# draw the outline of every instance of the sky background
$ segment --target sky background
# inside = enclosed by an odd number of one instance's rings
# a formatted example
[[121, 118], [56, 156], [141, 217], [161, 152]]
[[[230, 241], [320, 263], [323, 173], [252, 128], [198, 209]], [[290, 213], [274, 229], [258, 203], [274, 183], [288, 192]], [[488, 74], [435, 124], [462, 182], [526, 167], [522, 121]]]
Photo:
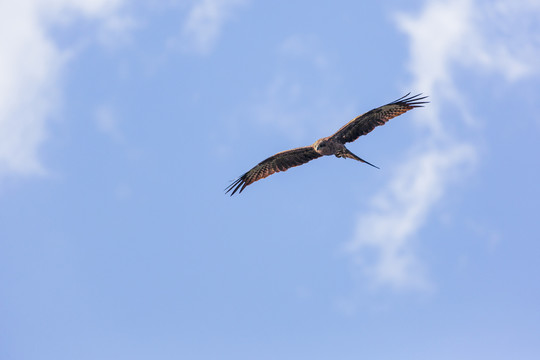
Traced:
[[[0, 1], [0, 359], [67, 359], [540, 359], [540, 46], [540, 4], [537, 0], [279, 1], [233, 0], [161, 1], [94, 0]], [[230, 182], [265, 158], [280, 151], [309, 144], [332, 133], [355, 116], [396, 99], [409, 92], [429, 95], [430, 103], [394, 119], [348, 147], [381, 170], [354, 161], [326, 157], [257, 182], [231, 198], [223, 192]]]

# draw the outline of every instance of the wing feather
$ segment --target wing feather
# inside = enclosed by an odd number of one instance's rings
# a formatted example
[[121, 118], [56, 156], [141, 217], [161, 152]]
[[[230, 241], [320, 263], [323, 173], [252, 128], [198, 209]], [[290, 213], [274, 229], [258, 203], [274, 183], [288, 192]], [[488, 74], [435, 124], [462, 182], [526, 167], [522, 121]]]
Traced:
[[355, 140], [362, 135], [365, 135], [372, 131], [376, 126], [384, 125], [387, 121], [408, 111], [414, 108], [423, 106], [428, 101], [421, 101], [427, 98], [427, 96], [420, 96], [423, 94], [418, 94], [411, 97], [409, 92], [408, 94], [390, 103], [371, 110], [357, 117], [339, 129], [336, 133], [332, 135], [333, 139], [344, 144]]
[[285, 171], [292, 167], [299, 166], [322, 156], [310, 146], [297, 148], [278, 153], [266, 159], [241, 176], [226, 188], [226, 194], [232, 191], [231, 196], [237, 192], [241, 193], [245, 188], [247, 186], [259, 180], [267, 177], [277, 172]]

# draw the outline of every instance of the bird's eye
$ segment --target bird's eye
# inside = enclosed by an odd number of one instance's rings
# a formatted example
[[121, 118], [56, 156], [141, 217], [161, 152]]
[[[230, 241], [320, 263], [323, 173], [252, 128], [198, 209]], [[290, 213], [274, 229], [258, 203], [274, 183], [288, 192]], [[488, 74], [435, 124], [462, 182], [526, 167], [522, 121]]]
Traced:
[[318, 146], [320, 147], [324, 147], [327, 145], [324, 143], [322, 143]]

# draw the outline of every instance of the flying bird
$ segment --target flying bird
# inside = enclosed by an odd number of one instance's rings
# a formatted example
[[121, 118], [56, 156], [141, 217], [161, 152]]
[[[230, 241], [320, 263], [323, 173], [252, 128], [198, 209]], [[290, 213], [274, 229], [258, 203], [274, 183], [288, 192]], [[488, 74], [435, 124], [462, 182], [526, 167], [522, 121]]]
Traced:
[[361, 136], [369, 133], [377, 126], [384, 125], [387, 121], [412, 109], [423, 106], [428, 101], [423, 101], [427, 96], [416, 95], [412, 96], [408, 94], [390, 103], [371, 110], [355, 118], [343, 126], [333, 135], [319, 139], [311, 145], [280, 152], [264, 160], [242, 175], [225, 189], [227, 193], [231, 192], [231, 196], [244, 190], [246, 186], [280, 171], [285, 171], [292, 167], [298, 166], [323, 156], [334, 155], [339, 158], [350, 158], [367, 164], [376, 168], [378, 167], [362, 159], [347, 149], [344, 144], [349, 142], [353, 142]]

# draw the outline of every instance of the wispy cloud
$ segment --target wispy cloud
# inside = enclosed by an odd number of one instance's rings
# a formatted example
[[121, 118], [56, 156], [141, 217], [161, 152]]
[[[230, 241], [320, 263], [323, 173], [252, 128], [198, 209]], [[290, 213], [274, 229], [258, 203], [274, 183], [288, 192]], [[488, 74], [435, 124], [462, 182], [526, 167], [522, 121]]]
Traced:
[[39, 151], [47, 137], [47, 124], [54, 116], [54, 112], [58, 106], [61, 93], [59, 82], [62, 72], [68, 61], [69, 49], [60, 49], [48, 33], [48, 26], [57, 22], [66, 23], [66, 19], [82, 17], [93, 18], [106, 22], [112, 17], [116, 17], [122, 1], [93, 0], [80, 2], [71, 0], [39, 1], [17, 1], [0, 3], [0, 88], [0, 177], [10, 174], [42, 174], [46, 172], [39, 158]]
[[[415, 153], [412, 158], [398, 169], [394, 178], [372, 200], [371, 210], [359, 216], [355, 238], [347, 246], [347, 250], [354, 254], [356, 262], [363, 267], [369, 277], [377, 285], [388, 285], [396, 289], [410, 288], [421, 289], [429, 289], [432, 285], [421, 262], [415, 255], [411, 241], [428, 218], [432, 208], [444, 195], [448, 187], [457, 177], [455, 169], [459, 168], [462, 174], [473, 164], [476, 157], [476, 150], [469, 144], [452, 144], [446, 148], [440, 147], [425, 149], [420, 153]], [[366, 255], [366, 249], [375, 250], [375, 254]]]
[[189, 12], [188, 17], [183, 28], [183, 34], [181, 47], [184, 49], [194, 51], [201, 54], [206, 54], [211, 51], [220, 35], [225, 22], [231, 17], [235, 10], [243, 5], [247, 4], [248, 0], [198, 0], [193, 6]]
[[[329, 131], [334, 130], [340, 126], [343, 118], [347, 119], [353, 112], [353, 104], [338, 104], [332, 96], [339, 88], [339, 81], [336, 70], [332, 68], [332, 63], [327, 54], [314, 37], [301, 34], [294, 34], [286, 38], [277, 46], [275, 55], [280, 64], [268, 83], [254, 101], [248, 117], [257, 120], [260, 124], [273, 130], [278, 131], [296, 141], [307, 140], [306, 131], [313, 131], [322, 137]], [[328, 124], [333, 118], [335, 122], [334, 126]], [[314, 140], [310, 136], [309, 141]]]
[[98, 130], [108, 137], [112, 140], [118, 142], [123, 142], [124, 138], [119, 126], [119, 118], [115, 113], [111, 106], [103, 105], [97, 108], [95, 116], [96, 123]]
[[[453, 182], [462, 178], [477, 160], [478, 151], [473, 143], [458, 141], [447, 124], [447, 117], [441, 109], [448, 106], [461, 112], [462, 127], [477, 122], [462, 95], [468, 85], [455, 80], [460, 69], [474, 69], [478, 76], [494, 74], [501, 76], [506, 81], [515, 81], [539, 72], [540, 38], [537, 32], [531, 32], [540, 13], [538, 2], [518, 1], [476, 2], [472, 0], [435, 0], [426, 2], [418, 15], [399, 13], [396, 17], [397, 26], [409, 36], [410, 54], [408, 66], [413, 78], [409, 88], [425, 92], [430, 95], [433, 102], [423, 109], [414, 113], [415, 118], [424, 135], [411, 151], [393, 177], [372, 200], [372, 205], [368, 211], [359, 215], [356, 235], [347, 247], [351, 254], [358, 260], [363, 271], [376, 285], [399, 289], [427, 289], [433, 284], [421, 260], [415, 254], [413, 240], [429, 218], [434, 206], [444, 198]], [[372, 250], [375, 254], [374, 258], [368, 260], [364, 254]]]

